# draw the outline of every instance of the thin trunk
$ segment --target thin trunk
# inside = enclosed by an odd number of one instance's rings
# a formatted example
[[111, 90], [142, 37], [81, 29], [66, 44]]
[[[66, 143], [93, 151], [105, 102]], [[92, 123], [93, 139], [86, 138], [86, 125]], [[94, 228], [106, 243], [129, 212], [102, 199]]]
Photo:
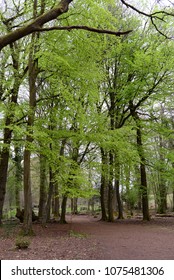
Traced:
[[34, 59], [33, 54], [35, 50], [35, 35], [37, 34], [34, 34], [32, 40], [32, 44], [29, 57], [29, 93], [30, 91], [29, 101], [30, 111], [28, 117], [27, 129], [26, 144], [24, 152], [24, 219], [23, 230], [25, 235], [31, 234], [33, 230], [32, 229], [32, 209], [31, 188], [31, 176], [30, 167], [31, 169], [30, 162], [31, 152], [29, 147], [30, 145], [33, 141], [33, 127], [35, 115], [36, 103], [36, 92], [37, 90], [36, 85], [36, 81], [38, 73], [37, 63]]
[[53, 213], [55, 218], [61, 217], [60, 216], [60, 212], [59, 208], [60, 210], [59, 195], [59, 191], [58, 184], [56, 181], [54, 184], [54, 213]]
[[114, 194], [113, 181], [114, 177], [113, 179], [113, 164], [114, 160], [113, 153], [111, 150], [109, 153], [109, 179], [108, 196], [108, 220], [109, 222], [113, 222], [114, 221], [113, 208], [113, 198]]
[[108, 165], [107, 154], [105, 153], [103, 148], [101, 148], [102, 167], [101, 176], [101, 181], [100, 194], [101, 210], [102, 213], [101, 220], [106, 221], [107, 219], [106, 207], [105, 202], [107, 186], [107, 182], [108, 182], [107, 178], [108, 174], [107, 173]]
[[46, 160], [45, 155], [44, 157], [41, 153], [40, 155], [40, 188], [39, 205], [39, 213], [38, 215], [40, 220], [42, 220], [44, 216], [44, 211], [46, 204], [47, 197], [46, 180]]
[[77, 213], [78, 215], [78, 209], [77, 204], [78, 198], [71, 198], [71, 213], [76, 215]]
[[120, 180], [116, 179], [115, 184], [116, 194], [118, 209], [118, 217], [116, 218], [120, 219], [124, 219], [123, 212], [123, 208], [121, 199], [120, 194], [119, 185], [119, 181]]
[[3, 150], [1, 154], [0, 169], [0, 224], [2, 224], [3, 208], [5, 197], [6, 191], [7, 175], [8, 166], [9, 156], [9, 148], [3, 148]]
[[15, 162], [15, 195], [16, 207], [16, 211], [19, 207], [20, 210], [20, 191], [22, 183], [22, 168], [21, 161], [22, 159], [20, 149], [17, 147], [15, 147], [15, 160], [14, 158]]
[[31, 187], [31, 183], [30, 164], [30, 151], [27, 149], [25, 149], [24, 154], [24, 217], [23, 230], [23, 234], [25, 235], [29, 235], [33, 234], [32, 225], [32, 202]]
[[159, 140], [160, 148], [160, 152], [159, 150], [160, 156], [160, 160], [159, 177], [159, 182], [158, 199], [158, 208], [157, 212], [161, 214], [162, 214], [166, 213], [167, 207], [167, 194], [166, 185], [165, 181], [163, 177], [164, 171], [165, 160], [163, 155], [162, 154], [163, 143], [162, 138], [161, 135]]
[[50, 166], [49, 175], [49, 188], [47, 201], [46, 210], [46, 221], [47, 223], [50, 219], [51, 209], [51, 204], [54, 188], [54, 184], [53, 182], [54, 178], [52, 169]]
[[119, 180], [120, 178], [120, 166], [116, 153], [115, 156], [115, 184], [116, 196], [118, 208], [118, 217], [116, 218], [120, 219], [124, 219], [123, 214], [123, 209], [122, 202], [120, 194], [120, 188], [119, 190], [120, 184]]
[[22, 76], [25, 74], [21, 75], [19, 73], [19, 65], [18, 61], [19, 57], [19, 53], [17, 44], [13, 45], [14, 44], [10, 44], [11, 55], [13, 64], [14, 74], [14, 83], [13, 88], [10, 93], [11, 99], [10, 97], [9, 104], [9, 109], [7, 113], [6, 111], [5, 122], [5, 127], [3, 133], [3, 139], [4, 137], [3, 143], [4, 145], [0, 153], [0, 224], [2, 223], [3, 207], [5, 198], [6, 190], [7, 177], [8, 173], [9, 153], [13, 130], [10, 128], [12, 127], [15, 114], [15, 106], [17, 103], [19, 89], [22, 78]]
[[141, 129], [138, 121], [137, 126], [137, 143], [140, 160], [140, 168], [141, 186], [141, 190], [142, 200], [142, 204], [143, 220], [150, 220], [149, 210], [148, 203], [148, 199], [147, 182], [146, 169], [145, 164], [144, 149], [143, 151], [142, 134]]
[[65, 194], [62, 199], [61, 209], [61, 213], [60, 222], [62, 224], [66, 224], [67, 223], [66, 220], [65, 216], [66, 214], [66, 209], [67, 197]]

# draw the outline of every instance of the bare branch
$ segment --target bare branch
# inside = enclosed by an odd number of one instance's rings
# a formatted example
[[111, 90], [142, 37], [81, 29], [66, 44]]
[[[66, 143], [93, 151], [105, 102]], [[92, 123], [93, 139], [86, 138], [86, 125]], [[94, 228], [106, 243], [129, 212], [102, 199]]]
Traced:
[[166, 16], [170, 16], [174, 17], [174, 13], [170, 13], [164, 10], [159, 11], [152, 13], [148, 13], [150, 14], [143, 12], [144, 11], [138, 9], [134, 6], [128, 3], [124, 0], [121, 0], [121, 1], [126, 7], [130, 8], [138, 13], [147, 17], [150, 18], [152, 25], [154, 26], [158, 33], [165, 37], [167, 39], [172, 39], [172, 37], [170, 37], [163, 33], [158, 27], [155, 22], [155, 20], [159, 20], [164, 22], [164, 19]]
[[53, 26], [55, 27], [45, 28], [36, 28], [35, 32], [36, 31], [43, 32], [47, 31], [60, 30], [65, 30], [70, 31], [74, 29], [86, 30], [91, 32], [107, 34], [118, 36], [126, 35], [130, 33], [131, 32], [133, 31], [131, 30], [121, 32], [119, 31], [115, 31], [103, 29], [99, 29], [87, 26]]
[[174, 13], [170, 13], [166, 11], [162, 10], [163, 11], [159, 11], [152, 13], [149, 14], [142, 11], [138, 9], [132, 5], [128, 3], [125, 0], [121, 0], [122, 3], [129, 8], [130, 8], [138, 13], [150, 18], [155, 18], [163, 21], [163, 18], [156, 16], [161, 14], [165, 15], [172, 16], [174, 16]]

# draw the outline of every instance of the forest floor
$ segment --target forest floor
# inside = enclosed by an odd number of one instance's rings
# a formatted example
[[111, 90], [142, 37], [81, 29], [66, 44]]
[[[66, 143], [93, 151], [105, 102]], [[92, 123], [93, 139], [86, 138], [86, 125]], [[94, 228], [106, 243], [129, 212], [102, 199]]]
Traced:
[[16, 237], [22, 225], [10, 225], [4, 224], [0, 229], [0, 259], [3, 260], [73, 260], [141, 260], [145, 259], [150, 260], [174, 260], [174, 217], [158, 217], [152, 218], [150, 222], [146, 222], [135, 218], [121, 220], [117, 220], [113, 223], [104, 222], [91, 216], [83, 215], [73, 215], [67, 217], [68, 223], [63, 225], [58, 223], [49, 223], [45, 228], [40, 224], [33, 224], [35, 235], [30, 238], [30, 244], [28, 249], [16, 249], [15, 244]]

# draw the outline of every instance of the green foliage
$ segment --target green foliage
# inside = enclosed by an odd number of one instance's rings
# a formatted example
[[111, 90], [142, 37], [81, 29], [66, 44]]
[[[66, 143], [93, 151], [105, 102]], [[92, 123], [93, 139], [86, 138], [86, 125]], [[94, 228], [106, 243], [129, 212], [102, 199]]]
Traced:
[[85, 233], [81, 233], [71, 230], [69, 232], [69, 236], [72, 237], [83, 239], [88, 237], [89, 236]]
[[[38, 64], [36, 107], [33, 126], [28, 131], [27, 126], [28, 117], [33, 112], [29, 105], [29, 85], [27, 71], [31, 38], [24, 39], [14, 44], [14, 49], [7, 48], [3, 51], [0, 74], [1, 83], [0, 92], [2, 100], [0, 104], [0, 131], [1, 135], [0, 148], [10, 148], [13, 156], [15, 146], [25, 147], [31, 151], [33, 159], [40, 154], [44, 155], [47, 165], [54, 172], [54, 181], [58, 183], [60, 195], [66, 194], [70, 197], [91, 197], [99, 191], [93, 186], [99, 184], [102, 171], [100, 149], [103, 148], [105, 152], [113, 151], [122, 169], [130, 168], [131, 177], [127, 180], [124, 169], [121, 180], [123, 188], [128, 184], [128, 180], [135, 182], [137, 175], [135, 169], [139, 162], [136, 139], [136, 125], [130, 114], [130, 104], [134, 105], [140, 117], [143, 135], [143, 146], [146, 160], [149, 186], [154, 183], [150, 176], [163, 178], [167, 186], [173, 187], [173, 164], [174, 160], [173, 149], [168, 149], [173, 139], [173, 127], [169, 118], [165, 117], [165, 123], [160, 117], [159, 102], [165, 103], [166, 117], [173, 107], [173, 80], [174, 48], [173, 41], [165, 41], [148, 23], [144, 24], [141, 18], [123, 8], [119, 1], [110, 0], [104, 1], [80, 0], [75, 1], [68, 14], [62, 16], [53, 22], [58, 26], [85, 25], [102, 29], [123, 30], [134, 29], [132, 33], [127, 36], [119, 37], [87, 32], [83, 30], [44, 32], [37, 37], [35, 58]], [[24, 5], [20, 7], [22, 15], [14, 19], [14, 24], [20, 25], [23, 21], [27, 22], [32, 16], [31, 1], [26, 1]], [[132, 203], [137, 199], [137, 188], [131, 188], [126, 198]], [[11, 143], [3, 141], [4, 129], [11, 129], [13, 138]], [[15, 181], [13, 172], [9, 172], [8, 185], [11, 191]], [[160, 21], [162, 29], [169, 29], [171, 34], [171, 22]], [[17, 84], [18, 99], [16, 103], [10, 101]], [[18, 12], [17, 4], [12, 3], [12, 8], [7, 7], [7, 13]], [[54, 5], [54, 1], [46, 1], [46, 11]], [[6, 26], [1, 23], [0, 27], [3, 35], [6, 31]], [[156, 139], [159, 136], [163, 138], [163, 148]], [[26, 136], [30, 136], [33, 141], [26, 143]], [[40, 2], [35, 12], [40, 13]], [[14, 58], [15, 57], [19, 68], [15, 68]], [[114, 124], [111, 128], [111, 118], [115, 119]], [[6, 124], [6, 117], [10, 117], [10, 122]], [[61, 149], [64, 142], [64, 151], [61, 155]], [[78, 155], [73, 155], [76, 148]]]
[[30, 241], [28, 238], [28, 237], [23, 236], [22, 238], [22, 236], [18, 236], [15, 241], [15, 245], [17, 249], [28, 249], [29, 246], [31, 242]]

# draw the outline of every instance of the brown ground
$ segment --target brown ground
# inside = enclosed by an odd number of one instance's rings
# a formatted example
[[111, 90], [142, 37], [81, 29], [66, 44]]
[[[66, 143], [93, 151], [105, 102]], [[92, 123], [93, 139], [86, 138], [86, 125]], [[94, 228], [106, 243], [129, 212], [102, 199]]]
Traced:
[[101, 222], [99, 219], [88, 216], [84, 216], [68, 216], [68, 224], [64, 225], [57, 223], [48, 224], [46, 228], [44, 228], [39, 224], [34, 224], [35, 236], [31, 238], [31, 243], [28, 249], [20, 250], [15, 248], [15, 239], [20, 226], [15, 227], [3, 226], [0, 230], [0, 260], [21, 259], [42, 260], [46, 259], [69, 260], [73, 259], [84, 260], [137, 260], [149, 259], [158, 260], [174, 260], [174, 217], [155, 218], [148, 222], [144, 222], [139, 219], [116, 220], [114, 223]]

